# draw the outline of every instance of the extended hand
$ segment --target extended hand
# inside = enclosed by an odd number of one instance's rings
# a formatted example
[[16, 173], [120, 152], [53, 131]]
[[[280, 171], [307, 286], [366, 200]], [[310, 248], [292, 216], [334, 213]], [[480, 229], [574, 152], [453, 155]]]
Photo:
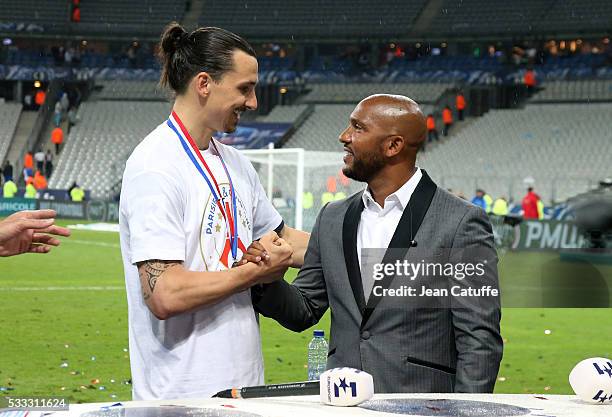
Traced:
[[53, 210], [36, 210], [34, 211], [24, 211], [18, 212], [8, 217], [0, 222], [0, 256], [6, 257], [26, 253], [46, 253], [50, 251], [52, 246], [59, 246], [60, 241], [51, 235], [62, 236], [66, 237], [70, 235], [70, 230], [54, 225], [56, 212]]

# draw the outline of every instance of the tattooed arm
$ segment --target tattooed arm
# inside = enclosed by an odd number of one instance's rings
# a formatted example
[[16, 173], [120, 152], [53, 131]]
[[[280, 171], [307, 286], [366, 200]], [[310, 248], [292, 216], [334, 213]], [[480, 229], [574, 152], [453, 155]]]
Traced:
[[148, 307], [152, 309], [151, 301], [150, 301], [156, 285], [157, 281], [165, 271], [175, 266], [182, 265], [181, 261], [150, 260], [149, 260], [147, 261], [137, 263], [141, 283], [143, 298]]
[[143, 299], [153, 314], [160, 320], [164, 320], [175, 315], [190, 311], [198, 307], [215, 304], [231, 295], [245, 290], [256, 284], [270, 282], [278, 275], [278, 271], [286, 269], [291, 263], [292, 248], [283, 241], [281, 246], [275, 246], [271, 252], [269, 261], [260, 264], [250, 263], [227, 270], [214, 272], [196, 272], [185, 269], [180, 261], [170, 260], [149, 260], [137, 263], [143, 294]]

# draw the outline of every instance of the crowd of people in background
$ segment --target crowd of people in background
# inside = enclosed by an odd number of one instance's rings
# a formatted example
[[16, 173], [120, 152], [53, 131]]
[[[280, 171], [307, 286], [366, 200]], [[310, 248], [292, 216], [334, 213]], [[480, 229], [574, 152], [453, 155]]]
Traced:
[[[37, 199], [42, 198], [42, 196], [48, 188], [48, 184], [47, 179], [41, 171], [36, 170], [34, 174], [25, 179], [25, 188], [22, 197], [28, 199]], [[7, 160], [2, 170], [3, 172], [2, 197], [6, 199], [21, 197], [20, 191], [12, 175], [13, 166]], [[76, 202], [81, 202], [85, 200], [86, 192], [75, 181], [67, 191], [64, 199]]]
[[[484, 190], [479, 188], [475, 192], [474, 197], [470, 200], [472, 204], [482, 208], [489, 214], [500, 216], [507, 216], [510, 212], [510, 201], [504, 196], [500, 196], [495, 200]], [[527, 191], [521, 202], [522, 216], [525, 220], [542, 220], [544, 217], [544, 204], [538, 194], [534, 192], [534, 188], [530, 186]], [[465, 199], [464, 195], [460, 193], [454, 193], [459, 197]]]
[[[33, 199], [40, 198], [41, 193], [48, 189], [47, 177], [51, 175], [53, 168], [53, 155], [48, 148], [46, 155], [40, 148], [34, 155], [29, 150], [24, 157], [24, 170], [23, 172], [25, 184], [24, 198]], [[14, 168], [8, 159], [2, 169], [2, 176], [4, 180], [2, 198], [13, 198], [17, 197], [19, 190], [13, 176], [14, 172]], [[85, 194], [75, 181], [67, 193], [67, 198], [73, 201], [83, 201]], [[36, 169], [34, 172], [34, 161], [36, 161]]]
[[[315, 191], [305, 190], [302, 195], [302, 206], [304, 210], [318, 209], [328, 203], [345, 199], [352, 193], [350, 186], [350, 180], [341, 171], [335, 175], [328, 176], [322, 187], [310, 187]], [[475, 205], [481, 207], [488, 215], [504, 216], [508, 215], [514, 206], [511, 199], [501, 195], [495, 199], [483, 189], [477, 188], [470, 202]], [[542, 220], [544, 216], [544, 203], [540, 197], [530, 185], [520, 204], [522, 217], [527, 220]], [[281, 190], [276, 188], [273, 192], [273, 205], [277, 208], [295, 208], [295, 202], [293, 198], [284, 196]], [[464, 200], [468, 199], [463, 193], [448, 189], [447, 191]]]
[[[327, 177], [324, 188], [318, 190], [318, 193], [321, 207], [332, 201], [337, 201], [345, 199], [350, 192], [349, 189], [350, 179], [340, 170], [336, 175], [332, 175]], [[312, 209], [315, 205], [315, 195], [310, 191], [304, 191], [302, 202], [304, 210]]]
[[[22, 170], [24, 190], [23, 198], [41, 198], [44, 194], [48, 187], [48, 181], [53, 173], [54, 167], [54, 160], [61, 151], [65, 136], [64, 129], [69, 129], [78, 122], [77, 106], [80, 101], [80, 92], [76, 89], [68, 89], [58, 93], [54, 108], [49, 142], [38, 148], [26, 151], [23, 158], [23, 172]], [[2, 189], [4, 198], [13, 198], [20, 194], [17, 182], [20, 178], [14, 176], [14, 167], [7, 159], [2, 168], [4, 183]], [[46, 91], [42, 86], [30, 94], [28, 99], [23, 98], [26, 105], [33, 99], [35, 103], [29, 103], [37, 108], [45, 104], [47, 97]], [[85, 195], [83, 190], [75, 184], [67, 191], [66, 198], [73, 201], [83, 201]], [[74, 188], [78, 189], [75, 193], [71, 192]]]
[[[45, 190], [47, 187], [47, 179], [53, 168], [52, 162], [54, 157], [48, 150], [46, 154], [40, 147], [36, 154], [31, 151], [27, 151], [24, 157], [23, 170], [23, 175], [26, 186], [33, 185], [38, 190]], [[36, 167], [34, 167], [34, 162], [36, 162]]]

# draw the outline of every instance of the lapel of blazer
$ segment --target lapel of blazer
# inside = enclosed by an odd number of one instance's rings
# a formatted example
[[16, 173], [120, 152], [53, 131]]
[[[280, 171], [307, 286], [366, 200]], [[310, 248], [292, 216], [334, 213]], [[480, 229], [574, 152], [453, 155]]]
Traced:
[[[383, 264], [393, 263], [404, 258], [406, 253], [410, 247], [411, 241], [415, 237], [428, 210], [437, 188], [435, 184], [424, 170], [422, 170], [422, 177], [403, 212], [388, 248], [389, 249], [397, 249], [393, 253], [387, 250], [383, 259]], [[363, 314], [361, 326], [363, 328], [374, 310], [381, 300], [382, 296], [375, 296], [372, 291], [369, 298]], [[379, 285], [384, 289], [388, 289], [395, 276], [388, 276], [379, 281]]]
[[362, 200], [361, 193], [357, 193], [349, 204], [343, 222], [343, 249], [346, 267], [352, 291], [360, 313], [363, 313], [365, 306], [365, 300], [363, 290], [362, 281], [357, 250], [357, 234], [361, 213], [363, 211], [364, 205]]

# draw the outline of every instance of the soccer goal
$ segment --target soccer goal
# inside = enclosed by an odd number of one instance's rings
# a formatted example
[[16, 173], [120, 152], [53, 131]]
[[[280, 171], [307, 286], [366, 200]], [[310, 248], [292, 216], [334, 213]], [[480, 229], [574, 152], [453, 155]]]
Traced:
[[329, 201], [342, 199], [363, 188], [363, 184], [348, 179], [341, 171], [343, 153], [339, 152], [307, 151], [300, 148], [286, 148], [275, 149], [269, 149], [242, 150], [243, 154], [251, 161], [257, 172], [268, 197], [288, 225], [301, 230], [310, 231], [314, 225], [317, 215], [324, 204]]

